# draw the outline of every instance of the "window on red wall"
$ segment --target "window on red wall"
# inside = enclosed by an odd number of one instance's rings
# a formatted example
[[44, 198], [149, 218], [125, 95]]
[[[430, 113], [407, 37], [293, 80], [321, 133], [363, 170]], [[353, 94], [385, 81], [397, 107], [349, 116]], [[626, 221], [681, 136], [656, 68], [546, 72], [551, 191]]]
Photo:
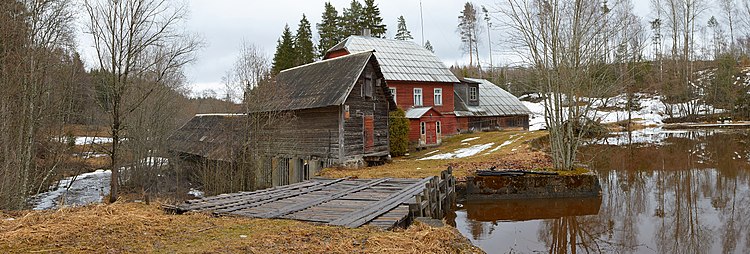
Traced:
[[421, 135], [425, 135], [426, 133], [426, 123], [424, 122], [420, 122], [420, 133]]
[[414, 106], [422, 106], [423, 104], [423, 92], [422, 88], [414, 88], [413, 95], [414, 102]]
[[442, 88], [434, 88], [434, 104], [435, 106], [439, 106], [443, 104], [442, 95]]

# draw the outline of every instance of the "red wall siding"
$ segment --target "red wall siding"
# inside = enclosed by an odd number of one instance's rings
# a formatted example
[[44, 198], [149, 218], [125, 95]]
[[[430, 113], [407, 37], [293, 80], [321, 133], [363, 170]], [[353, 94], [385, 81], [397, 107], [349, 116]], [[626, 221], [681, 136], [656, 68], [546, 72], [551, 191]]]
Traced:
[[[427, 82], [419, 82], [393, 81], [387, 80], [387, 85], [390, 87], [396, 88], [396, 102], [399, 107], [400, 108], [405, 110], [413, 106], [414, 106], [413, 95], [414, 88], [422, 88], [423, 92], [423, 106], [431, 106], [433, 107], [443, 114], [454, 111], [454, 102], [453, 83]], [[443, 104], [439, 106], [434, 105], [434, 88], [442, 88], [443, 94]]]
[[347, 55], [350, 53], [343, 49], [340, 50], [335, 51], [331, 52], [328, 52], [324, 58], [325, 59], [327, 59], [334, 58], [342, 56]]
[[428, 114], [427, 114], [420, 119], [410, 119], [409, 142], [418, 142], [420, 137], [420, 122], [424, 121], [428, 123], [433, 124], [437, 121], [441, 121], [442, 131], [441, 135], [443, 139], [448, 135], [451, 135], [457, 133], [456, 128], [456, 118], [451, 115], [439, 117], [434, 116], [431, 118]]

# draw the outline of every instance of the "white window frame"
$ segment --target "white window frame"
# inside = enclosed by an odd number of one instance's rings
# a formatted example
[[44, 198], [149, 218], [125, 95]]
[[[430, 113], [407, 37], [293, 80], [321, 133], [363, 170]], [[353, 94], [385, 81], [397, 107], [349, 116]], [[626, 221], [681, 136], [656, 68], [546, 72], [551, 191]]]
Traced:
[[390, 90], [393, 101], [397, 104], [397, 98], [396, 94], [397, 92], [397, 88], [395, 87], [389, 87], [389, 92]]
[[413, 93], [414, 106], [422, 106], [423, 104], [423, 89], [421, 88], [414, 88]]
[[422, 122], [424, 121], [420, 122], [420, 135], [426, 135], [426, 122]]
[[442, 92], [442, 88], [434, 88], [434, 101], [433, 101], [435, 106], [441, 106], [443, 103]]
[[436, 132], [437, 134], [441, 134], [442, 130], [441, 132], [442, 126], [440, 121], [436, 121]]
[[477, 87], [469, 87], [469, 100], [473, 101], [477, 100]]

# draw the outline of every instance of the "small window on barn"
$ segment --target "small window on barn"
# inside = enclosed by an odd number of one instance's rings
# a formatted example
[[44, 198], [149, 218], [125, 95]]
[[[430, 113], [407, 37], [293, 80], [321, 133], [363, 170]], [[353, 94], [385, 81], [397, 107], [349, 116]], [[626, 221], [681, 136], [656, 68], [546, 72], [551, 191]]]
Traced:
[[369, 73], [366, 73], [364, 81], [362, 88], [363, 92], [362, 91], [363, 96], [367, 98], [371, 98], [372, 97], [373, 87], [374, 80], [372, 76], [372, 73], [368, 72]]
[[421, 106], [423, 105], [422, 88], [414, 88], [413, 98], [414, 100], [414, 106]]
[[441, 132], [441, 123], [442, 122], [438, 121], [436, 123], [436, 133], [440, 134]]
[[434, 105], [437, 106], [442, 105], [442, 88], [435, 88], [434, 91]]
[[421, 135], [425, 135], [426, 133], [426, 123], [424, 122], [420, 122], [420, 133]]
[[394, 87], [389, 87], [390, 94], [394, 102], [398, 102], [396, 100], [396, 88]]
[[477, 88], [475, 87], [470, 87], [469, 95], [469, 99], [472, 101], [476, 101], [477, 99]]

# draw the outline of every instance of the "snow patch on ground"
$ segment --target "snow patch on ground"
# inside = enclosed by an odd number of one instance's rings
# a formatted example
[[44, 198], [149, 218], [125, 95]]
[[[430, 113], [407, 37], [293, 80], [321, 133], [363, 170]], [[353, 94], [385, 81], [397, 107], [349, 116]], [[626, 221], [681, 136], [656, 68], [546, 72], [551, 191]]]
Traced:
[[[624, 121], [628, 119], [630, 113], [630, 118], [641, 125], [650, 126], [662, 126], [664, 119], [669, 117], [670, 110], [673, 117], [682, 117], [690, 115], [689, 104], [698, 104], [695, 100], [688, 103], [668, 104], [662, 102], [662, 97], [658, 95], [640, 94], [633, 95], [638, 98], [638, 109], [630, 112], [624, 110], [611, 110], [615, 108], [625, 109], [628, 99], [627, 95], [623, 94], [608, 99], [596, 98], [580, 98], [584, 101], [590, 101], [592, 110], [589, 113], [588, 118], [599, 120], [602, 123], [612, 123]], [[532, 112], [530, 115], [530, 131], [546, 129], [545, 116], [545, 101], [534, 103], [526, 101], [521, 102]], [[714, 108], [708, 105], [697, 105], [692, 113], [701, 114], [719, 113], [724, 110]], [[598, 109], [605, 107], [611, 109], [606, 111]], [[568, 111], [566, 106], [562, 111]]]
[[191, 188], [189, 192], [188, 190], [188, 194], [193, 196], [197, 198], [201, 198], [204, 197], [204, 192], [193, 188]]
[[[101, 144], [112, 143], [113, 139], [108, 137], [55, 137], [51, 139], [58, 142], [68, 143], [69, 141], [73, 141], [75, 145], [82, 145]], [[74, 140], [69, 140], [72, 139]]]
[[468, 138], [461, 140], [462, 143], [471, 141], [479, 139], [481, 137], [470, 137], [472, 138]]
[[440, 154], [435, 155], [419, 159], [420, 160], [425, 160], [446, 159], [463, 158], [472, 156], [482, 152], [483, 151], [491, 147], [496, 143], [491, 143], [483, 144], [479, 145], [475, 145], [467, 148], [462, 148], [458, 149], [453, 152], [446, 153]]
[[509, 145], [513, 143], [513, 141], [509, 140], [507, 140], [498, 146], [492, 149], [488, 152], [488, 154], [491, 153], [498, 151], [500, 149], [505, 146]]
[[435, 150], [430, 152], [429, 152], [424, 155], [430, 155], [438, 152], [441, 150]]
[[97, 171], [86, 173], [73, 177], [69, 177], [61, 180], [57, 185], [50, 187], [49, 191], [36, 195], [31, 198], [31, 202], [34, 210], [38, 210], [55, 209], [60, 207], [64, 204], [66, 206], [80, 206], [92, 203], [97, 203], [102, 201], [103, 197], [109, 193], [109, 184], [111, 177], [111, 171], [97, 170]]

